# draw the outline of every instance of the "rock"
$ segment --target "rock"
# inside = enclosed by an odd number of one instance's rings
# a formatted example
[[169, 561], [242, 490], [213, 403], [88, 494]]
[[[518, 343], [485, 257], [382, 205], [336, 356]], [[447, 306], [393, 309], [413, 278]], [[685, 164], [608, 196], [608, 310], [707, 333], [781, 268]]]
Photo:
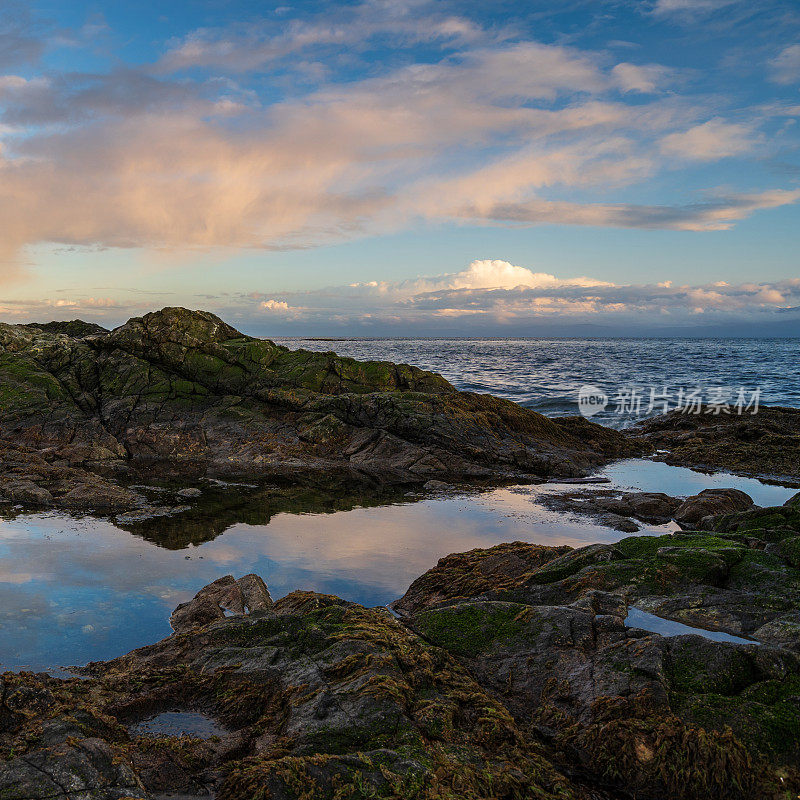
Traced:
[[[49, 450], [41, 452], [0, 438], [0, 496], [12, 501], [34, 506], [97, 511], [101, 513], [111, 513], [133, 509], [144, 504], [144, 498], [136, 492], [84, 468], [71, 466], [67, 459], [57, 458], [55, 453]], [[115, 463], [109, 460], [105, 466]]]
[[200, 497], [202, 493], [200, 489], [193, 487], [189, 487], [178, 490], [175, 494], [177, 498], [184, 499], [192, 499]]
[[107, 743], [99, 739], [83, 738], [27, 753], [24, 757], [12, 759], [0, 768], [0, 795], [6, 800], [72, 800], [79, 797], [126, 798], [137, 798], [147, 800], [150, 796], [143, 788], [141, 783], [130, 765], [121, 760], [121, 755]]
[[249, 574], [238, 579], [237, 584], [242, 594], [244, 610], [249, 613], [256, 611], [267, 610], [273, 606], [273, 602], [266, 585], [259, 575]]
[[800, 510], [800, 492], [795, 494], [784, 503], [784, 506], [791, 508], [795, 508]]
[[660, 523], [669, 521], [675, 511], [681, 504], [681, 500], [662, 493], [644, 492], [621, 492], [609, 489], [583, 489], [538, 495], [537, 500], [550, 509], [562, 512], [576, 513], [594, 518], [602, 523], [620, 530], [631, 532], [639, 530], [639, 526], [626, 517], [648, 522]]
[[607, 526], [623, 532], [635, 532], [641, 529], [637, 523], [630, 519], [617, 514], [604, 514], [600, 517], [600, 521]]
[[112, 513], [129, 509], [141, 503], [141, 496], [122, 487], [111, 485], [99, 486], [96, 481], [87, 483], [80, 483], [60, 496], [58, 503], [59, 507], [70, 509], [91, 510], [101, 513]]
[[689, 524], [698, 522], [707, 516], [743, 511], [753, 506], [753, 500], [745, 493], [739, 490], [722, 488], [720, 489], [706, 489], [697, 494], [686, 499], [674, 512], [674, 519], [681, 524]]
[[82, 320], [74, 320], [72, 321], [57, 321], [46, 323], [28, 323], [22, 326], [56, 334], [62, 334], [76, 338], [82, 338], [93, 335], [109, 333], [107, 329], [95, 323], [89, 323]]
[[38, 506], [50, 506], [53, 502], [53, 496], [48, 490], [36, 484], [29, 480], [11, 480], [0, 485], [0, 489], [7, 500], [14, 502]]
[[451, 485], [442, 481], [432, 479], [425, 482], [423, 486], [424, 490], [432, 492], [439, 492], [447, 490], [452, 489]]
[[190, 602], [179, 605], [171, 615], [170, 624], [176, 633], [181, 633], [207, 624], [215, 620], [224, 618], [227, 612], [239, 615], [256, 611], [263, 611], [272, 607], [273, 602], [266, 585], [260, 577], [252, 573], [237, 580], [228, 575], [218, 579], [201, 589]]
[[[611, 458], [640, 453], [647, 447], [584, 419], [550, 419], [504, 399], [458, 391], [441, 376], [407, 365], [384, 362], [361, 362], [327, 353], [296, 351], [241, 334], [211, 313], [169, 308], [137, 318], [108, 333], [80, 323], [28, 326], [0, 325], [0, 476], [15, 481], [26, 479], [53, 495], [53, 506], [62, 505], [62, 493], [51, 489], [57, 470], [74, 469], [72, 477], [88, 488], [63, 501], [64, 508], [88, 504], [100, 511], [107, 486], [156, 478], [194, 482], [202, 478], [284, 481], [334, 487], [423, 485], [431, 480], [444, 482], [529, 481], [555, 476], [579, 477]], [[24, 476], [33, 466], [42, 477]], [[29, 493], [34, 503], [47, 496]], [[130, 497], [130, 510], [142, 503]]]
[[605, 507], [620, 514], [625, 514], [646, 521], [666, 521], [672, 517], [680, 505], [680, 500], [663, 493], [649, 492], [638, 492], [634, 493], [625, 493], [617, 503], [609, 502]]
[[791, 535], [776, 541], [765, 545], [765, 552], [775, 555], [780, 558], [793, 567], [800, 568], [800, 536], [791, 536]]
[[748, 510], [726, 514], [712, 515], [702, 518], [701, 523], [703, 529], [723, 533], [744, 533], [750, 531], [754, 532], [767, 541], [778, 541], [790, 535], [800, 534], [800, 510], [793, 506], [778, 506], [774, 507], [752, 508]]
[[416, 580], [401, 599], [392, 603], [392, 608], [399, 614], [409, 614], [428, 607], [450, 602], [456, 599], [477, 596], [486, 591], [519, 584], [527, 574], [571, 550], [567, 547], [550, 547], [520, 542], [515, 542], [487, 549], [476, 549], [465, 553], [453, 554], [439, 560], [437, 566]]
[[800, 409], [765, 406], [761, 405], [755, 415], [748, 412], [741, 414], [689, 414], [675, 411], [648, 419], [628, 430], [629, 435], [656, 450], [655, 458], [671, 464], [704, 469], [722, 469], [738, 473], [759, 476], [800, 478], [800, 460], [796, 457], [800, 449]]

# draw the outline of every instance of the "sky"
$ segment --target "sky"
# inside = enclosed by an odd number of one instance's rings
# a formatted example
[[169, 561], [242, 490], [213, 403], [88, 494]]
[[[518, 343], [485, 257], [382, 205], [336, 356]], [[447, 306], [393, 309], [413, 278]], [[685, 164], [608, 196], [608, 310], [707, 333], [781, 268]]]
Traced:
[[0, 2], [0, 320], [7, 322], [84, 318], [110, 327], [160, 307], [175, 305], [211, 310], [249, 334], [275, 336], [759, 335], [800, 337], [800, 8], [795, 0], [497, 0], [370, 0], [276, 3], [230, 0]]

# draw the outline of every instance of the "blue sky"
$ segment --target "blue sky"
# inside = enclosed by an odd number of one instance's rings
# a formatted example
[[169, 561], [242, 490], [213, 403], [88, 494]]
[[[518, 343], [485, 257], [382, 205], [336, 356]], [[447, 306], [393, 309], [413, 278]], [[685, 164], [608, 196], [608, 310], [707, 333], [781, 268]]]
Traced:
[[253, 2], [0, 2], [0, 318], [8, 321], [84, 317], [112, 325], [165, 304], [208, 308], [254, 334], [332, 335], [614, 333], [722, 333], [800, 335], [800, 272], [797, 252], [800, 191], [800, 11], [791, 0], [607, 0], [517, 3], [416, 0], [266, 4]]

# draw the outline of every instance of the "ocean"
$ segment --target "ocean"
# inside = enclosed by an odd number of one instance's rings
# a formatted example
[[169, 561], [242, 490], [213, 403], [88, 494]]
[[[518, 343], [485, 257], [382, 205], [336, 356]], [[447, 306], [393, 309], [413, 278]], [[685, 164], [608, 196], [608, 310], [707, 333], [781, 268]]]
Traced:
[[[761, 404], [800, 407], [800, 339], [690, 338], [601, 338], [489, 338], [473, 339], [357, 338], [323, 339], [279, 338], [272, 340], [293, 349], [302, 348], [317, 351], [331, 351], [354, 358], [404, 362], [440, 373], [459, 389], [502, 396], [547, 415], [578, 414], [578, 395], [582, 386], [594, 386], [604, 391], [609, 399], [607, 407], [592, 419], [613, 427], [623, 427], [664, 408], [665, 402], [672, 408], [691, 391], [699, 390], [704, 401], [713, 400], [719, 388], [729, 392], [729, 405], [734, 407], [741, 388], [748, 402], [756, 390]], [[629, 402], [631, 396], [640, 398], [640, 405]], [[650, 412], [651, 389], [654, 403]]]

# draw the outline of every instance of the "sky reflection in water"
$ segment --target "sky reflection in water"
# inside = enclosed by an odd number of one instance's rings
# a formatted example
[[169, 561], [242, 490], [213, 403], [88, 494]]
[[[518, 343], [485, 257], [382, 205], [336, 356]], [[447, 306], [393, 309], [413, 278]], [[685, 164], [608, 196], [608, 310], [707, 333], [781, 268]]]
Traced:
[[[260, 573], [276, 599], [297, 588], [336, 594], [367, 605], [385, 604], [401, 595], [412, 581], [446, 554], [516, 540], [577, 546], [617, 540], [625, 535], [582, 518], [550, 512], [536, 502], [537, 492], [559, 490], [552, 486], [512, 487], [478, 493], [321, 513], [319, 503], [292, 501], [289, 512], [243, 507], [216, 514], [199, 533], [194, 527], [184, 542], [172, 521], [156, 522], [142, 535], [122, 530], [108, 521], [54, 514], [33, 514], [0, 519], [0, 669], [40, 669], [110, 658], [170, 634], [167, 618], [173, 607], [222, 574]], [[660, 465], [623, 462], [606, 470], [617, 485], [629, 486], [635, 474], [648, 490], [650, 481], [674, 495], [698, 492], [696, 482], [714, 479]], [[783, 502], [794, 490], [768, 486], [760, 502]], [[670, 526], [644, 526], [642, 533], [664, 533]], [[753, 490], [739, 479], [727, 478], [725, 484]], [[674, 476], [669, 486], [665, 485], [666, 475]]]

